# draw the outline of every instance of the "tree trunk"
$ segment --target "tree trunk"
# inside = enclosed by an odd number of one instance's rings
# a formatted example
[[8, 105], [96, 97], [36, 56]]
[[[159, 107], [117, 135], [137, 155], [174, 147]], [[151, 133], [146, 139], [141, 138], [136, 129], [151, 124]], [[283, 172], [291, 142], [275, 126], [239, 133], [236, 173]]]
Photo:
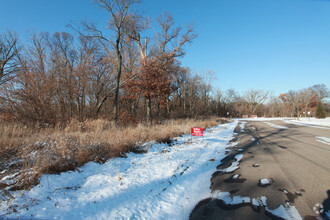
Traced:
[[116, 49], [118, 62], [117, 71], [116, 84], [114, 98], [114, 105], [113, 109], [114, 119], [116, 123], [118, 119], [118, 107], [119, 90], [121, 73], [122, 63], [122, 57], [120, 49], [120, 39], [121, 35], [119, 30], [117, 30], [117, 31]]
[[184, 83], [183, 90], [183, 109], [184, 115], [186, 118], [186, 88]]
[[150, 95], [149, 95], [146, 100], [147, 104], [146, 108], [147, 118], [147, 123], [148, 125], [151, 124], [152, 117], [151, 112], [151, 100]]

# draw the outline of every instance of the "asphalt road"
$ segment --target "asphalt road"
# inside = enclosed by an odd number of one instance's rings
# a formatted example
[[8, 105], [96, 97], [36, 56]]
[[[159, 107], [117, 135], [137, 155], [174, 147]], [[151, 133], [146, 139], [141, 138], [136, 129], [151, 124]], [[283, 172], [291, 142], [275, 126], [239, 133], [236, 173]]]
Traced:
[[[238, 153], [243, 153], [243, 159], [239, 165], [240, 168], [233, 173], [223, 174], [218, 172], [214, 173], [211, 182], [211, 190], [215, 193], [218, 191], [231, 192], [233, 196], [247, 196], [251, 198], [257, 198], [263, 196], [267, 196], [267, 204], [270, 209], [274, 209], [289, 202], [290, 206], [295, 206], [299, 213], [303, 219], [317, 219], [320, 205], [323, 205], [323, 211], [330, 210], [330, 144], [318, 137], [330, 138], [330, 128], [317, 126], [313, 127], [294, 124], [289, 124], [282, 121], [270, 121], [268, 122], [246, 122], [244, 131], [239, 133], [235, 140], [238, 144], [232, 150], [226, 159], [219, 165], [219, 169], [229, 166], [233, 160], [230, 159]], [[263, 210], [257, 212], [246, 206], [237, 208], [229, 207], [223, 207], [219, 201], [209, 200], [205, 200], [196, 206], [191, 215], [191, 219], [269, 219]], [[258, 186], [259, 179], [268, 178], [271, 182], [270, 186], [265, 187]], [[239, 181], [228, 181], [233, 174], [240, 174]], [[258, 167], [252, 166], [258, 163]]]

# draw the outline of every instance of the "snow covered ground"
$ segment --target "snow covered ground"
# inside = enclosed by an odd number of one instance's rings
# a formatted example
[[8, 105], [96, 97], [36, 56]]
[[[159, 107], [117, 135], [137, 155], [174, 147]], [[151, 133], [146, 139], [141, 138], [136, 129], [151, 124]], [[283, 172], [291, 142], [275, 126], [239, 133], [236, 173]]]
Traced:
[[312, 117], [308, 118], [302, 117], [300, 117], [298, 121], [297, 118], [280, 117], [278, 118], [266, 118], [260, 117], [262, 118], [249, 118], [239, 119], [237, 120], [252, 121], [269, 121], [282, 120], [286, 122], [286, 123], [290, 123], [302, 125], [307, 126], [309, 125], [314, 126], [321, 126], [330, 127], [330, 117], [328, 117], [324, 119], [319, 119]]
[[[221, 159], [225, 157], [226, 147], [236, 145], [228, 142], [234, 137], [234, 129], [240, 121], [235, 120], [230, 123], [217, 126], [206, 130], [203, 137], [195, 137], [191, 139], [190, 135], [179, 136], [171, 145], [165, 144], [153, 144], [147, 153], [141, 154], [129, 153], [126, 158], [117, 158], [111, 159], [104, 164], [88, 163], [77, 171], [65, 172], [58, 175], [43, 175], [39, 184], [30, 190], [11, 192], [11, 196], [7, 195], [6, 199], [0, 202], [0, 218], [47, 219], [188, 219], [191, 211], [199, 201], [210, 197], [222, 199], [226, 203], [246, 203], [264, 200], [256, 205], [266, 206], [266, 198], [252, 198], [236, 196], [232, 197], [228, 192], [219, 192], [211, 195], [210, 188], [210, 179]], [[302, 219], [296, 209], [287, 205], [274, 210], [269, 210], [272, 214], [289, 219]], [[236, 170], [244, 154], [237, 154], [233, 163], [228, 169]], [[244, 130], [244, 123], [241, 123], [241, 130]], [[0, 194], [0, 199], [5, 197]]]
[[287, 123], [298, 124], [298, 125], [314, 127], [326, 129], [330, 129], [330, 117], [323, 119], [319, 119], [311, 117], [312, 118], [299, 118], [299, 120], [294, 119], [288, 120], [283, 120]]
[[83, 167], [79, 168], [79, 172], [66, 172], [59, 175], [43, 175], [39, 184], [29, 191], [20, 191], [12, 193], [13, 199], [1, 202], [0, 209], [0, 218], [5, 214], [10, 214], [5, 217], [15, 218], [19, 216], [23, 218], [56, 219], [54, 218], [69, 219], [188, 219], [190, 212], [199, 201], [210, 196], [210, 178], [220, 161], [225, 155], [225, 149], [229, 140], [233, 138], [233, 130], [239, 122], [235, 121], [231, 123], [220, 125], [214, 128], [206, 130], [203, 137], [194, 137], [191, 142], [191, 137], [187, 135], [177, 138], [175, 144], [171, 146], [164, 144], [154, 144], [146, 154], [128, 154], [126, 158], [114, 158], [103, 164], [89, 163]]

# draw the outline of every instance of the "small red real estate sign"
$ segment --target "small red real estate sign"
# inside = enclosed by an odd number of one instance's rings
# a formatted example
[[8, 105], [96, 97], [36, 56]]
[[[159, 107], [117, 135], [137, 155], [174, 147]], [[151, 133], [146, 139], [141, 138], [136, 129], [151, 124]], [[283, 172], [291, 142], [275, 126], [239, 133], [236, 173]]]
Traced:
[[194, 136], [203, 136], [203, 128], [196, 127], [192, 127], [194, 128], [191, 128], [191, 135]]

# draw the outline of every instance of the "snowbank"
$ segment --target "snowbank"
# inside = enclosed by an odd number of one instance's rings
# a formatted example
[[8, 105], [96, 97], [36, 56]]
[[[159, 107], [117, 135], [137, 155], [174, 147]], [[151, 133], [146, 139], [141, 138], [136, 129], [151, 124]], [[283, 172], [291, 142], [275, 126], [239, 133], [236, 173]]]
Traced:
[[65, 172], [58, 175], [43, 175], [39, 185], [28, 191], [19, 191], [12, 194], [15, 198], [14, 200], [1, 201], [0, 210], [0, 216], [5, 215], [10, 218], [27, 218], [52, 219], [56, 218], [65, 219], [84, 219], [88, 218], [99, 219], [188, 219], [191, 211], [199, 201], [211, 195], [209, 187], [211, 175], [216, 171], [217, 162], [224, 158], [226, 145], [233, 137], [233, 131], [239, 122], [235, 121], [231, 123], [220, 125], [205, 132], [203, 137], [195, 137], [191, 140], [191, 136], [185, 136], [178, 138], [173, 146], [166, 144], [153, 144], [150, 148], [148, 153], [142, 154], [129, 153], [127, 158], [114, 158], [103, 164], [89, 163], [83, 167], [79, 168], [79, 172]]
[[285, 117], [269, 118], [265, 118], [262, 117], [258, 118], [240, 118], [236, 120], [245, 121], [273, 121], [280, 120], [284, 121], [288, 123], [293, 123], [295, 124], [306, 125], [323, 126], [330, 127], [330, 117], [328, 117], [324, 119], [319, 119], [312, 117], [300, 117], [299, 120], [296, 118]]
[[330, 127], [330, 117], [328, 117], [324, 119], [319, 119], [312, 117], [310, 118], [299, 118], [299, 120], [292, 119], [290, 120], [285, 120], [285, 122], [290, 123], [298, 124], [302, 125], [321, 126]]

